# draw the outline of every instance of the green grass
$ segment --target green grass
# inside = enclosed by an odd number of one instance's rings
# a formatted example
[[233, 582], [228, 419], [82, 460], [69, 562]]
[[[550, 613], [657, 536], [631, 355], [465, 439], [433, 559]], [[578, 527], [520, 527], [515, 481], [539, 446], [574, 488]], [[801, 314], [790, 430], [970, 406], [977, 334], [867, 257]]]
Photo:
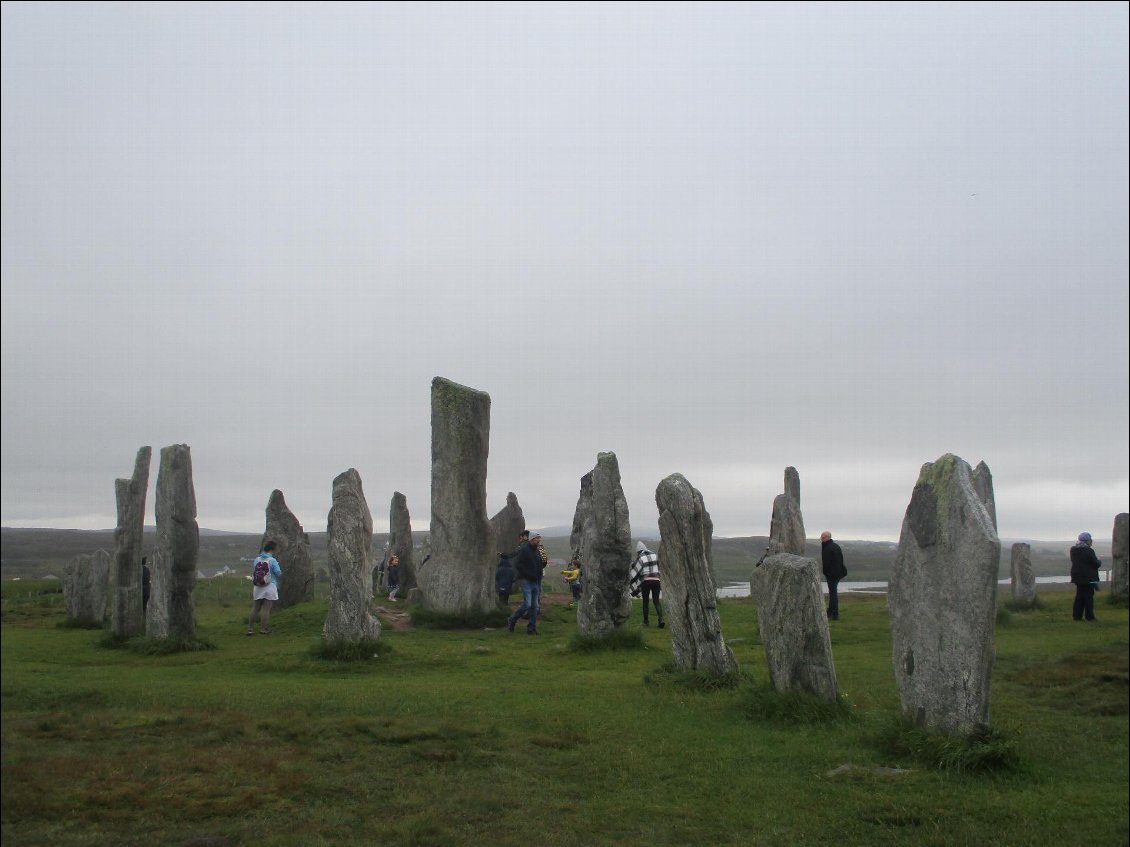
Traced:
[[64, 612], [34, 592], [10, 593], [5, 585], [2, 636], [2, 766], [0, 831], [5, 847], [214, 843], [233, 845], [577, 845], [1095, 845], [1128, 842], [1128, 614], [1103, 607], [1092, 625], [1070, 621], [1071, 592], [1044, 593], [1040, 609], [1012, 616], [997, 635], [992, 712], [994, 734], [965, 745], [900, 730], [885, 597], [847, 595], [831, 631], [837, 674], [851, 719], [809, 714], [805, 721], [787, 722], [750, 711], [751, 699], [771, 699], [754, 605], [746, 599], [719, 602], [723, 630], [742, 671], [724, 686], [673, 669], [668, 630], [641, 629], [636, 615], [626, 629], [639, 637], [640, 648], [588, 652], [571, 649], [576, 616], [562, 607], [547, 607], [536, 639], [498, 629], [382, 631], [375, 660], [314, 656], [325, 615], [324, 600], [274, 612], [270, 637], [245, 635], [250, 590], [244, 586], [196, 595], [198, 635], [217, 649], [156, 655], [99, 648], [100, 632], [56, 627]]

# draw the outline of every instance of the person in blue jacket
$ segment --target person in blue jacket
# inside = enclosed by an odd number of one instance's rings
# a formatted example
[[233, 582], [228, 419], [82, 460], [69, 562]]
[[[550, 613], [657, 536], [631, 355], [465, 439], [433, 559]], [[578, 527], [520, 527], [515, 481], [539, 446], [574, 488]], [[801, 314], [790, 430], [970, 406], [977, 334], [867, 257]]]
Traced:
[[255, 635], [254, 625], [258, 616], [261, 634], [270, 634], [269, 622], [272, 604], [279, 599], [278, 590], [278, 582], [282, 575], [281, 567], [273, 554], [277, 549], [277, 542], [269, 540], [263, 545], [263, 549], [252, 565], [252, 575], [254, 575], [256, 565], [263, 561], [267, 564], [269, 577], [264, 585], [253, 585], [253, 603], [248, 625], [247, 636]]

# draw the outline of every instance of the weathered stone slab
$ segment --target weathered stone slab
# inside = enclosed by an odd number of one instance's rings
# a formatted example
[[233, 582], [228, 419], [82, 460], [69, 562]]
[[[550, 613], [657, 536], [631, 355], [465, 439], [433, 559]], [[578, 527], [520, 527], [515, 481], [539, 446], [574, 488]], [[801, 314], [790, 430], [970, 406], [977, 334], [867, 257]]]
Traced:
[[1110, 588], [1112, 600], [1120, 600], [1124, 602], [1130, 599], [1130, 580], [1128, 580], [1128, 521], [1130, 521], [1130, 513], [1120, 513], [1115, 518], [1112, 533], [1112, 546], [1111, 550], [1112, 564], [1110, 578]]
[[1011, 574], [1011, 599], [1014, 606], [1020, 608], [1029, 608], [1034, 607], [1037, 601], [1036, 582], [1032, 567], [1030, 543], [1017, 542], [1012, 545], [1010, 570]]
[[355, 643], [379, 638], [381, 627], [379, 620], [371, 614], [370, 602], [373, 596], [372, 579], [372, 547], [373, 525], [359, 473], [351, 468], [334, 479], [332, 489], [332, 506], [328, 516], [327, 537], [330, 586], [329, 608], [323, 632], [328, 641]]
[[115, 546], [112, 568], [112, 577], [114, 586], [111, 629], [114, 636], [123, 640], [145, 633], [145, 620], [142, 589], [142, 551], [146, 498], [152, 449], [147, 446], [139, 449], [131, 479], [116, 479], [115, 484], [117, 511], [117, 524], [114, 535]]
[[525, 528], [525, 520], [523, 511], [514, 492], [508, 492], [506, 506], [490, 519], [491, 526], [494, 533], [495, 543], [495, 549], [497, 553], [512, 553], [519, 547], [518, 536]]
[[997, 519], [992, 474], [986, 463], [982, 459], [973, 470], [971, 476], [974, 489], [988, 510], [994, 530], [997, 531]]
[[580, 490], [571, 531], [570, 542], [573, 557], [584, 564], [586, 560], [584, 548], [584, 527], [592, 507], [592, 471], [582, 477], [580, 481]]
[[432, 383], [432, 430], [431, 559], [417, 569], [417, 581], [427, 607], [448, 614], [494, 610], [493, 574], [497, 557], [494, 534], [486, 514], [486, 482], [489, 441], [490, 398], [487, 394], [436, 376]]
[[107, 594], [111, 563], [110, 554], [102, 549], [92, 554], [80, 554], [65, 565], [63, 578], [64, 604], [68, 620], [91, 625], [101, 625], [105, 617], [107, 605]]
[[772, 553], [790, 553], [800, 556], [804, 556], [806, 536], [800, 505], [800, 487], [799, 474], [795, 468], [787, 467], [784, 472], [784, 492], [776, 497], [773, 504], [770, 532], [770, 549]]
[[[632, 559], [631, 532], [627, 505], [621, 484], [615, 453], [598, 453], [597, 463], [592, 472], [587, 503], [578, 502], [577, 512], [583, 524], [579, 546], [583, 553], [585, 587], [577, 612], [578, 632], [585, 637], [605, 637], [623, 625], [630, 615], [631, 605], [628, 590], [628, 577]], [[582, 501], [586, 496], [585, 480], [581, 480]]]
[[718, 610], [711, 549], [713, 525], [700, 493], [681, 474], [673, 474], [659, 483], [656, 493], [661, 541], [658, 553], [668, 628], [671, 635], [674, 660], [681, 670], [723, 675], [736, 672], [738, 667], [732, 652], [723, 639]]
[[278, 607], [283, 608], [314, 599], [315, 574], [310, 549], [309, 537], [296, 517], [287, 506], [283, 492], [277, 489], [272, 492], [265, 510], [265, 530], [260, 547], [260, 551], [268, 540], [274, 540], [277, 545], [274, 555], [282, 571], [282, 577], [277, 585], [279, 594]]
[[1000, 545], [984, 491], [977, 492], [970, 466], [957, 456], [948, 453], [935, 462], [923, 465], [904, 518], [897, 555], [891, 574], [888, 597], [892, 630], [893, 663], [904, 715], [917, 725], [964, 737], [988, 726]]
[[399, 569], [398, 576], [401, 595], [407, 597], [417, 583], [411, 520], [405, 495], [395, 491], [390, 504], [390, 533], [388, 555], [389, 560], [394, 555], [399, 558]]
[[838, 690], [826, 613], [821, 592], [821, 567], [817, 560], [787, 553], [769, 555], [751, 577], [751, 594], [757, 604], [759, 628], [765, 651], [770, 680], [775, 689], [782, 692], [800, 691], [831, 701], [837, 700]]
[[156, 534], [150, 598], [146, 612], [146, 632], [152, 639], [194, 638], [195, 624], [193, 595], [198, 567], [199, 537], [190, 450], [187, 444], [167, 446], [161, 450], [155, 500]]

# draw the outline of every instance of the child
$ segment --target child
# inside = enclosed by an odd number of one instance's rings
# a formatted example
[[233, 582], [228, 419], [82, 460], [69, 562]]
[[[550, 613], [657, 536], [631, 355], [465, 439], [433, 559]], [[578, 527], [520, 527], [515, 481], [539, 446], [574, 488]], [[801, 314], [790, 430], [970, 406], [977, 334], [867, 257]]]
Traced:
[[574, 608], [581, 598], [582, 590], [582, 571], [581, 564], [578, 559], [574, 558], [567, 569], [560, 572], [565, 578], [572, 592], [573, 600], [569, 605], [569, 608]]
[[387, 574], [387, 583], [389, 590], [388, 598], [390, 602], [397, 602], [397, 595], [399, 587], [399, 558], [394, 555], [389, 558]]

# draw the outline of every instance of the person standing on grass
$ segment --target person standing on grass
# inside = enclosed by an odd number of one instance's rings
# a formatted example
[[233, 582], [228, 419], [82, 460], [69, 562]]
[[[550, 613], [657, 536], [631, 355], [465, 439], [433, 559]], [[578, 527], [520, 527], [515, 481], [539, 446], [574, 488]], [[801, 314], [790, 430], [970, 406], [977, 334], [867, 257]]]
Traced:
[[664, 628], [663, 613], [660, 601], [660, 579], [659, 562], [657, 554], [647, 548], [642, 540], [637, 543], [637, 554], [629, 573], [629, 583], [632, 587], [632, 595], [637, 596], [642, 592], [643, 600], [643, 625], [649, 627], [649, 598], [653, 600], [658, 618], [658, 628]]
[[529, 621], [527, 628], [527, 635], [537, 635], [537, 621], [540, 610], [540, 596], [545, 564], [537, 548], [541, 538], [540, 533], [534, 533], [518, 550], [515, 567], [523, 597], [523, 602], [508, 619], [508, 630], [513, 633], [517, 621], [528, 613]]
[[389, 591], [388, 596], [389, 602], [397, 602], [397, 596], [399, 588], [399, 557], [394, 555], [389, 558], [387, 572], [387, 584]]
[[266, 578], [263, 585], [253, 584], [253, 603], [249, 619], [247, 635], [253, 636], [255, 620], [259, 617], [260, 633], [270, 634], [269, 622], [272, 604], [278, 600], [278, 581], [282, 575], [281, 567], [273, 554], [277, 549], [277, 543], [273, 540], [269, 540], [263, 545], [263, 549], [252, 565], [253, 582], [256, 568], [262, 561], [267, 567]]
[[1092, 548], [1092, 536], [1088, 531], [1079, 534], [1077, 543], [1070, 550], [1071, 569], [1070, 574], [1071, 582], [1077, 587], [1072, 614], [1074, 620], [1094, 621], [1094, 594], [1100, 584], [1099, 573], [1101, 562]]
[[822, 570], [828, 585], [829, 600], [827, 610], [827, 619], [832, 620], [839, 620], [838, 592], [838, 584], [847, 574], [842, 552], [840, 546], [832, 540], [831, 532], [825, 531], [820, 536], [821, 544]]
[[580, 600], [582, 592], [582, 570], [580, 561], [575, 556], [567, 569], [559, 572], [565, 577], [572, 594], [572, 601], [569, 605], [569, 608], [574, 608]]

